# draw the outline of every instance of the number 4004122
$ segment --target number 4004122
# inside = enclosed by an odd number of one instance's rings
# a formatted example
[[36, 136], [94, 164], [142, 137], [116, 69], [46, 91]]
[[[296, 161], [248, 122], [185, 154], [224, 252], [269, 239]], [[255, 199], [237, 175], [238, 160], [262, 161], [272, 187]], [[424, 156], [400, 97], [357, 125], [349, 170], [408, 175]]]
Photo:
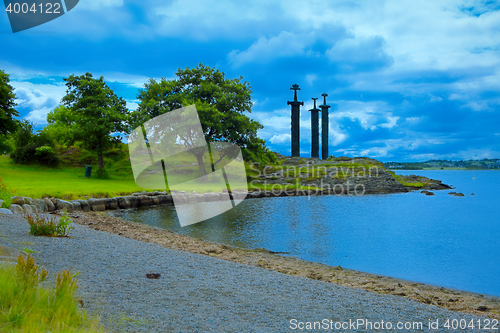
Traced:
[[62, 14], [61, 9], [61, 4], [56, 2], [57, 3], [46, 3], [34, 4], [30, 5], [26, 3], [9, 3], [5, 10], [10, 14], [11, 13], [19, 14], [18, 13], [28, 14], [28, 13], [51, 14]]

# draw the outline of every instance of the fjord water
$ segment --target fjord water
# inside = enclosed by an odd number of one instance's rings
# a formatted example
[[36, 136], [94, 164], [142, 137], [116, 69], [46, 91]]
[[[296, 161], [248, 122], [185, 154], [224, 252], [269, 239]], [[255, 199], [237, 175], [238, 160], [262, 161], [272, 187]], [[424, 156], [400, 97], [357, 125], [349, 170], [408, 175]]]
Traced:
[[[284, 197], [246, 200], [232, 210], [206, 221], [183, 228], [179, 226], [174, 208], [170, 206], [122, 211], [121, 216], [128, 220], [139, 222], [210, 241], [249, 248], [264, 248], [272, 251], [283, 252], [307, 260], [367, 272], [485, 294], [500, 296], [500, 171], [437, 171], [399, 171], [398, 174], [415, 174], [441, 180], [455, 189], [447, 191], [435, 191], [435, 196], [426, 196], [418, 191], [410, 193], [379, 195], [346, 196]], [[446, 194], [451, 191], [465, 193], [465, 198]]]

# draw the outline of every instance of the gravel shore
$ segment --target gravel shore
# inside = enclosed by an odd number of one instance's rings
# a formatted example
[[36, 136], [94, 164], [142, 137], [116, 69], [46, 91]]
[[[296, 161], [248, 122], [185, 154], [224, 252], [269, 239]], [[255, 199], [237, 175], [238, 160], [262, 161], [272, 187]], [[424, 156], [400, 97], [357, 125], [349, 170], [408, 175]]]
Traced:
[[[37, 263], [47, 269], [53, 275], [64, 269], [70, 269], [72, 273], [81, 272], [78, 276], [78, 297], [84, 301], [84, 307], [87, 311], [101, 316], [103, 324], [111, 332], [287, 332], [304, 331], [308, 332], [351, 331], [349, 321], [364, 320], [365, 324], [358, 326], [355, 332], [387, 332], [389, 322], [396, 331], [398, 323], [405, 324], [421, 323], [423, 329], [402, 329], [406, 332], [481, 332], [477, 326], [493, 319], [485, 317], [460, 313], [390, 295], [382, 295], [299, 277], [292, 276], [260, 268], [162, 247], [156, 244], [138, 241], [102, 231], [93, 230], [84, 225], [74, 224], [75, 229], [70, 232], [71, 238], [36, 237], [29, 234], [29, 227], [22, 215], [0, 215], [0, 243], [20, 249], [27, 247], [39, 252], [34, 254]], [[455, 330], [443, 327], [448, 319], [451, 326], [453, 319], [474, 321], [476, 329]], [[334, 329], [298, 329], [304, 323], [321, 321]], [[147, 279], [146, 273], [161, 273], [160, 279]], [[439, 329], [429, 329], [429, 322], [439, 321]], [[335, 329], [335, 322], [344, 323], [344, 329]], [[367, 321], [372, 323], [372, 328], [368, 327]]]

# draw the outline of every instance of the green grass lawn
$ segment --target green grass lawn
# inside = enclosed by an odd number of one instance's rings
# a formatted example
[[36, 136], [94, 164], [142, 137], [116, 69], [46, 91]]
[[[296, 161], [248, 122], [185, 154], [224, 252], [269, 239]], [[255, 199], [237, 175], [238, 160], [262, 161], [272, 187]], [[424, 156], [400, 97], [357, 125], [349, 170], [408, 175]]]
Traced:
[[104, 197], [111, 197], [145, 190], [136, 185], [132, 175], [123, 175], [123, 173], [119, 176], [113, 175], [113, 170], [109, 170], [112, 178], [108, 179], [84, 178], [85, 171], [85, 167], [66, 167], [52, 168], [35, 165], [15, 165], [8, 156], [0, 156], [0, 177], [7, 186], [17, 195], [35, 198], [41, 198], [45, 196], [52, 196], [67, 199], [73, 199], [85, 196]]
[[[5, 185], [16, 195], [34, 198], [55, 197], [67, 200], [88, 197], [111, 197], [120, 196], [142, 191], [166, 190], [165, 188], [145, 189], [136, 185], [130, 167], [130, 162], [124, 160], [108, 164], [106, 168], [110, 174], [111, 179], [84, 178], [85, 167], [78, 167], [62, 166], [57, 168], [45, 167], [37, 165], [24, 165], [14, 164], [9, 156], [0, 156], [0, 177]], [[194, 184], [184, 183], [181, 189], [187, 192], [194, 191], [199, 193], [210, 192], [220, 192], [224, 187], [217, 183], [211, 183], [201, 184], [197, 182]], [[244, 188], [245, 183], [236, 183], [238, 188]], [[198, 170], [193, 165], [192, 170]], [[123, 165], [128, 163], [127, 168]]]

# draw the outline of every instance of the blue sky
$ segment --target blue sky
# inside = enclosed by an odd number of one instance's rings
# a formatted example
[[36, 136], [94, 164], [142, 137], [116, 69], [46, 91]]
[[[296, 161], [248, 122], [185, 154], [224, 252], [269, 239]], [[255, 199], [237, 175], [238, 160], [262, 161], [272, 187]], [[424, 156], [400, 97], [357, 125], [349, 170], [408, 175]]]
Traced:
[[310, 157], [310, 113], [312, 98], [328, 92], [328, 103], [336, 108], [330, 115], [329, 153], [338, 156], [367, 156], [384, 161], [420, 161], [435, 158], [457, 159], [500, 158], [500, 1], [322, 1], [310, 0], [264, 1], [193, 0], [171, 1], [145, 0], [82, 0], [72, 11], [46, 24], [13, 35], [6, 13], [0, 15], [0, 67], [10, 75], [18, 100], [20, 114], [42, 127], [46, 124], [45, 114], [54, 109], [65, 94], [64, 77], [90, 72], [97, 77], [102, 75], [116, 94], [126, 100], [130, 109], [137, 108], [137, 92], [149, 78], [173, 78], [177, 68], [194, 67], [199, 63], [222, 70], [228, 78], [241, 77], [252, 86], [254, 107], [250, 116], [266, 126], [258, 133], [272, 150], [290, 155], [290, 107], [285, 103], [293, 98], [292, 83], [300, 84], [299, 99], [306, 103], [301, 110], [301, 156]]

